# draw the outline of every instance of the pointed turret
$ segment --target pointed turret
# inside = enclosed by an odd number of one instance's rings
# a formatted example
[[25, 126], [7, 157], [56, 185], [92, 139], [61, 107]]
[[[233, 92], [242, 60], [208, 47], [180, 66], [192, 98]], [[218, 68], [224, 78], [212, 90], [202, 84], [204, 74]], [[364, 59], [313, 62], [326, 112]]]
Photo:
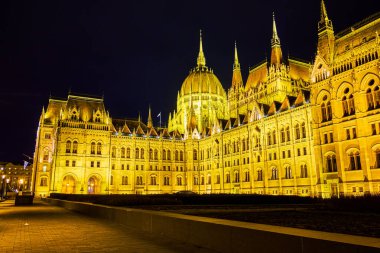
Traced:
[[275, 65], [277, 67], [281, 65], [282, 61], [282, 53], [280, 41], [277, 31], [275, 16], [273, 12], [273, 32], [271, 42], [271, 65]]
[[318, 23], [318, 53], [326, 62], [328, 64], [332, 62], [332, 60], [334, 49], [335, 39], [333, 27], [332, 22], [328, 17], [325, 4], [323, 0], [321, 0], [321, 17], [319, 22]]
[[148, 128], [152, 128], [153, 126], [153, 122], [151, 114], [151, 109], [149, 105], [148, 119], [147, 122], [147, 126]]
[[206, 61], [203, 50], [202, 39], [202, 32], [200, 29], [200, 41], [199, 52], [197, 60], [197, 66], [200, 67], [202, 66], [206, 66]]
[[234, 89], [238, 89], [242, 87], [243, 83], [242, 77], [239, 60], [238, 61], [238, 56], [236, 42], [235, 43], [234, 60], [233, 69], [232, 84], [232, 88]]

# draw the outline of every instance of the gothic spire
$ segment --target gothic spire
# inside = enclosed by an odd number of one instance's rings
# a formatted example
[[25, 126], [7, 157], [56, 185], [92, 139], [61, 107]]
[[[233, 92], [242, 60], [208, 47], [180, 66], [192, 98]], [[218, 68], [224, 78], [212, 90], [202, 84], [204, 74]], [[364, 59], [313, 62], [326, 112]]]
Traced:
[[153, 122], [151, 114], [151, 107], [149, 106], [148, 118], [147, 125], [148, 128], [152, 128], [153, 126]]
[[271, 41], [271, 48], [272, 46], [271, 53], [271, 65], [275, 65], [277, 68], [282, 62], [282, 53], [280, 41], [277, 31], [275, 16], [273, 12], [273, 33]]
[[318, 28], [319, 32], [320, 32], [324, 30], [329, 29], [333, 30], [333, 28], [331, 20], [329, 20], [327, 13], [326, 7], [324, 1], [325, 0], [321, 0], [321, 17], [319, 22], [318, 23]]
[[202, 41], [202, 32], [200, 29], [200, 41], [199, 52], [197, 60], [197, 66], [204, 66], [206, 65], [206, 61], [203, 50]]
[[238, 58], [237, 47], [236, 42], [235, 40], [234, 58], [233, 70], [232, 85], [233, 88], [240, 88], [243, 84], [242, 76], [240, 68], [240, 64]]

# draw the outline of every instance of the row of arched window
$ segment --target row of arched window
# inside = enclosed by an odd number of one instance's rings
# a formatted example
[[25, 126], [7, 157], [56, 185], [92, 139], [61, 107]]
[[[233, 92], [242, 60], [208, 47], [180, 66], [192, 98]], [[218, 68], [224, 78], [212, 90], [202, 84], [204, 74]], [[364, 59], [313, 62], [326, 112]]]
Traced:
[[[306, 133], [306, 126], [305, 122], [300, 123], [302, 124], [297, 123], [294, 127], [294, 138], [297, 140], [302, 138], [306, 138], [307, 134]], [[280, 142], [282, 143], [287, 142], [291, 140], [290, 130], [289, 126], [285, 126], [287, 127], [282, 127], [280, 130]], [[277, 144], [277, 135], [276, 130], [274, 130], [267, 133], [267, 141], [268, 145], [273, 145]]]
[[78, 152], [78, 142], [76, 140], [72, 142], [69, 139], [66, 143], [66, 153], [70, 153], [77, 154]]
[[[131, 151], [130, 147], [124, 148], [126, 147], [122, 147], [121, 149], [120, 147], [120, 157], [123, 158], [131, 158]], [[159, 158], [159, 153], [157, 149], [149, 149], [149, 159], [152, 160], [158, 160]], [[145, 153], [143, 148], [136, 148], [135, 151], [135, 158], [138, 159], [145, 159], [144, 153], [145, 155]], [[162, 154], [162, 160], [171, 160], [171, 151], [169, 150], [163, 149]], [[183, 151], [180, 151], [176, 150], [175, 153], [175, 160], [178, 161], [183, 161]], [[117, 148], [113, 145], [111, 152], [111, 157], [116, 159], [117, 155]]]

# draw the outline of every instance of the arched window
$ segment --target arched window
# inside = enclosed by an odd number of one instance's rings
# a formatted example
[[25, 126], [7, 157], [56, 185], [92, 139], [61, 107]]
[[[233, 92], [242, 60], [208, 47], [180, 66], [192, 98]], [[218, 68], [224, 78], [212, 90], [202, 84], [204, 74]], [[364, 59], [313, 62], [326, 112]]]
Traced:
[[97, 154], [100, 155], [101, 155], [102, 151], [101, 153], [102, 148], [102, 144], [99, 142], [97, 145]]
[[298, 123], [297, 123], [295, 127], [295, 133], [296, 139], [300, 139], [300, 127]]
[[171, 160], [171, 151], [169, 150], [167, 150], [167, 160]]
[[79, 142], [75, 141], [73, 143], [73, 149], [72, 153], [77, 154], [78, 150], [78, 143]]
[[124, 185], [128, 185], [128, 176], [122, 176], [122, 180], [121, 184]]
[[230, 173], [227, 173], [226, 176], [226, 183], [230, 183]]
[[250, 180], [250, 175], [249, 171], [245, 171], [244, 176], [244, 182], [249, 182]]
[[307, 178], [308, 176], [307, 165], [305, 164], [306, 165], [301, 165], [301, 173], [300, 177], [303, 178]]
[[285, 169], [285, 179], [291, 179], [292, 177], [292, 171], [290, 166], [286, 166]]
[[377, 149], [375, 152], [375, 166], [373, 167], [377, 168], [380, 168], [380, 149]]
[[198, 182], [198, 178], [196, 175], [194, 178], [194, 185], [198, 185], [200, 183]]
[[276, 136], [276, 132], [274, 129], [272, 133], [273, 140], [273, 144], [276, 144], [277, 142]]
[[141, 159], [144, 159], [144, 150], [145, 149], [141, 148], [141, 155], [140, 153]]
[[178, 186], [182, 186], [182, 177], [178, 176], [180, 177], [177, 177], [177, 184]]
[[121, 150], [121, 158], [125, 158], [125, 147], [122, 147]]
[[91, 154], [95, 154], [95, 150], [96, 146], [95, 142], [92, 142], [91, 145]]
[[235, 171], [234, 174], [234, 182], [236, 183], [240, 182], [240, 176], [238, 171]]
[[193, 149], [193, 160], [198, 160], [198, 153], [196, 149]]
[[139, 151], [140, 151], [139, 148], [136, 148], [135, 151], [135, 158], [138, 159], [140, 158]]
[[158, 160], [158, 151], [156, 148], [154, 151], [154, 160]]
[[291, 137], [290, 139], [290, 129], [288, 125], [286, 128], [286, 141], [290, 141]]
[[126, 158], [130, 158], [130, 156], [131, 150], [129, 146], [127, 149], [126, 156]]
[[272, 139], [270, 131], [267, 135], [267, 141], [268, 145], [272, 145]]
[[113, 145], [111, 153], [113, 159], [114, 158], [116, 157], [116, 147], [114, 146]]
[[184, 152], [182, 151], [180, 151], [180, 161], [183, 161], [184, 159]]
[[263, 181], [263, 177], [262, 170], [261, 169], [257, 171], [257, 181]]
[[113, 183], [114, 179], [113, 175], [111, 175], [110, 178], [110, 185], [113, 185], [114, 181]]
[[374, 93], [375, 107], [378, 108], [380, 107], [380, 90], [379, 86], [378, 86], [374, 88]]
[[327, 156], [326, 157], [326, 167], [327, 171], [325, 172], [337, 172], [337, 168], [336, 157], [335, 155], [329, 155]]
[[277, 180], [278, 178], [278, 172], [277, 168], [273, 167], [275, 168], [272, 168], [272, 171], [271, 180]]
[[163, 149], [163, 153], [162, 158], [164, 160], [166, 160], [166, 151], [167, 150]]
[[333, 120], [332, 119], [332, 110], [331, 103], [329, 100], [327, 103], [327, 121]]
[[374, 100], [371, 89], [368, 89], [366, 93], [367, 98], [368, 110], [370, 110], [374, 109]]
[[154, 175], [153, 174], [150, 178], [150, 184], [153, 185], [157, 185], [157, 177]]
[[149, 159], [152, 160], [153, 160], [153, 149], [150, 149], [149, 152]]
[[209, 173], [207, 176], [207, 184], [211, 184], [211, 176]]
[[302, 138], [306, 138], [306, 126], [304, 121], [301, 125]]
[[282, 143], [286, 141], [285, 130], [284, 128], [281, 128], [281, 141]]
[[169, 176], [165, 176], [164, 179], [164, 185], [166, 186], [170, 185], [170, 180]]
[[71, 153], [71, 142], [69, 139], [66, 143], [66, 153]]
[[179, 159], [178, 154], [178, 150], [176, 150], [175, 153], [175, 161], [178, 161]]
[[347, 96], [344, 96], [342, 99], [342, 103], [344, 115], [345, 116], [353, 115], [355, 112], [355, 108], [353, 95], [351, 94]]
[[361, 170], [361, 165], [360, 154], [357, 150], [356, 152], [352, 152], [348, 154], [350, 163], [349, 168], [349, 170]]

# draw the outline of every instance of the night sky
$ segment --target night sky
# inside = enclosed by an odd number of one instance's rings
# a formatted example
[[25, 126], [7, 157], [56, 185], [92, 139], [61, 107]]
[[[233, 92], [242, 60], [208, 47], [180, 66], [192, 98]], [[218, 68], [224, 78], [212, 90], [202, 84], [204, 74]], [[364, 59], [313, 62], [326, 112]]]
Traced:
[[[0, 161], [11, 161], [22, 162], [24, 154], [33, 156], [38, 120], [43, 106], [47, 106], [49, 96], [66, 98], [70, 89], [74, 93], [104, 95], [106, 107], [113, 118], [137, 117], [140, 111], [144, 121], [147, 117], [148, 107], [150, 103], [154, 117], [162, 110], [163, 121], [167, 121], [169, 112], [175, 109], [177, 93], [190, 69], [195, 67], [199, 44], [199, 30], [203, 29], [203, 43], [207, 65], [212, 68], [226, 90], [231, 85], [234, 41], [237, 41], [239, 55], [244, 81], [247, 77], [248, 69], [269, 56], [272, 27], [272, 11], [276, 16], [277, 26], [284, 54], [311, 61], [314, 57], [317, 39], [317, 25], [320, 15], [320, 0], [286, 0], [258, 1], [254, 0], [214, 1], [130, 1], [66, 1], [1, 1], [0, 19]], [[333, 22], [335, 33], [380, 10], [380, 0], [341, 1], [325, 0], [329, 17]]]

